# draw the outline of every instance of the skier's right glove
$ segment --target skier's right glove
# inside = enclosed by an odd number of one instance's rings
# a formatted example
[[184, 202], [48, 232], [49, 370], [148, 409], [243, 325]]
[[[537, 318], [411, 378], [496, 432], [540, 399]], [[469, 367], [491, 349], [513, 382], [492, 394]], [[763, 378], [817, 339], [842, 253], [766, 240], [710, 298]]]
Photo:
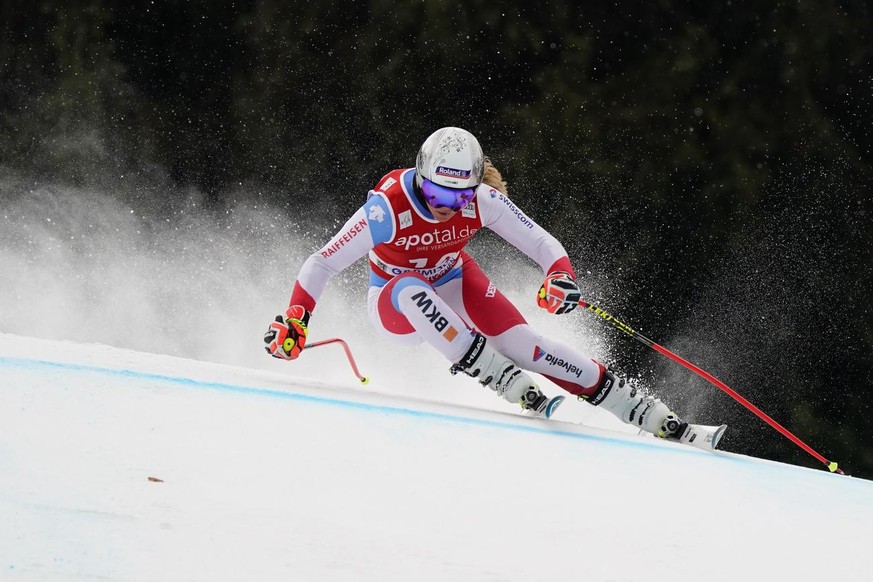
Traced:
[[287, 360], [293, 360], [297, 358], [305, 347], [307, 337], [310, 312], [300, 305], [294, 305], [289, 307], [284, 316], [278, 314], [264, 335], [265, 350], [274, 357]]
[[568, 272], [556, 271], [548, 274], [537, 295], [537, 305], [553, 314], [561, 314], [568, 313], [577, 307], [581, 297], [581, 293], [576, 282]]

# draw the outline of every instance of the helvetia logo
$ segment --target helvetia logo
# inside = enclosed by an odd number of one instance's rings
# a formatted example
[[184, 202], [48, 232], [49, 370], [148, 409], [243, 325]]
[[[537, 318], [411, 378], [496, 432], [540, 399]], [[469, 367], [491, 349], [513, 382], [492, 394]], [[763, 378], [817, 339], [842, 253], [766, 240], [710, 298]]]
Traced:
[[573, 374], [577, 378], [581, 377], [582, 369], [575, 365], [560, 358], [558, 358], [548, 353], [538, 346], [535, 346], [533, 357], [534, 362], [538, 361], [544, 358], [547, 363], [551, 366], [558, 366], [566, 370], [569, 374]]

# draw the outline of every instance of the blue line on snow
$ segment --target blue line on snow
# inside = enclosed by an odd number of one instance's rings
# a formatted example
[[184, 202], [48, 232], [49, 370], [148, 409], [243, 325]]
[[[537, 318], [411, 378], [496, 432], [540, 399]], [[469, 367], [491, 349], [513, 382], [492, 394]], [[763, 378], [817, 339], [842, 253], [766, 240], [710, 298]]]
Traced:
[[[177, 384], [242, 394], [264, 396], [303, 401], [319, 404], [404, 415], [462, 423], [548, 434], [555, 434], [576, 438], [587, 438], [615, 442], [617, 439], [595, 435], [585, 435], [532, 426], [517, 425], [512, 423], [458, 416], [444, 413], [425, 411], [386, 405], [372, 404], [322, 396], [317, 396], [258, 387], [246, 386], [192, 379], [179, 376], [172, 376], [133, 370], [106, 368], [97, 366], [20, 358], [0, 357], [0, 366], [24, 369], [54, 368], [67, 371], [89, 373]], [[653, 446], [646, 443], [628, 442], [628, 446]]]
[[[627, 439], [584, 433], [562, 431], [558, 425], [545, 420], [546, 426], [527, 425], [411, 409], [394, 406], [371, 404], [327, 397], [288, 392], [271, 389], [199, 380], [177, 376], [172, 376], [126, 369], [115, 369], [83, 364], [64, 363], [24, 358], [0, 357], [0, 366], [24, 369], [54, 368], [63, 370], [169, 383], [241, 394], [264, 396], [303, 401], [316, 404], [416, 417], [470, 425], [505, 429], [564, 437], [573, 439], [601, 441], [620, 446], [650, 448], [681, 454], [697, 455], [702, 459], [707, 458], [708, 454], [691, 448], [679, 447], [664, 447], [657, 443], [648, 443], [641, 439]], [[749, 462], [741, 457], [732, 456], [712, 455], [713, 459], [729, 460], [737, 462]], [[801, 468], [789, 465], [788, 467]]]

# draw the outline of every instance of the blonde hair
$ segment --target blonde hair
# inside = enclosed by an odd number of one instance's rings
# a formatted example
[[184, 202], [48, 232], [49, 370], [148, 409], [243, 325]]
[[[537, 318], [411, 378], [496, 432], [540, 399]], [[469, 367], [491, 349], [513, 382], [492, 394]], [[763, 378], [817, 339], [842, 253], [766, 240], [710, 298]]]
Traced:
[[508, 195], [508, 187], [499, 171], [493, 164], [490, 158], [485, 157], [484, 162], [484, 171], [483, 182], [496, 189], [505, 195]]

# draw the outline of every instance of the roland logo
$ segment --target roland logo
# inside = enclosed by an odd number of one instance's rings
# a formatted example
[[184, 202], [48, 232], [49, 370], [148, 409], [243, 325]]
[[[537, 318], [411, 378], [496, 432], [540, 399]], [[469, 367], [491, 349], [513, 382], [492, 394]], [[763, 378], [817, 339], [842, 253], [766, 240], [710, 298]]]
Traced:
[[441, 176], [466, 179], [470, 177], [471, 173], [471, 170], [464, 170], [458, 169], [442, 166], [437, 166], [435, 173], [436, 175]]

